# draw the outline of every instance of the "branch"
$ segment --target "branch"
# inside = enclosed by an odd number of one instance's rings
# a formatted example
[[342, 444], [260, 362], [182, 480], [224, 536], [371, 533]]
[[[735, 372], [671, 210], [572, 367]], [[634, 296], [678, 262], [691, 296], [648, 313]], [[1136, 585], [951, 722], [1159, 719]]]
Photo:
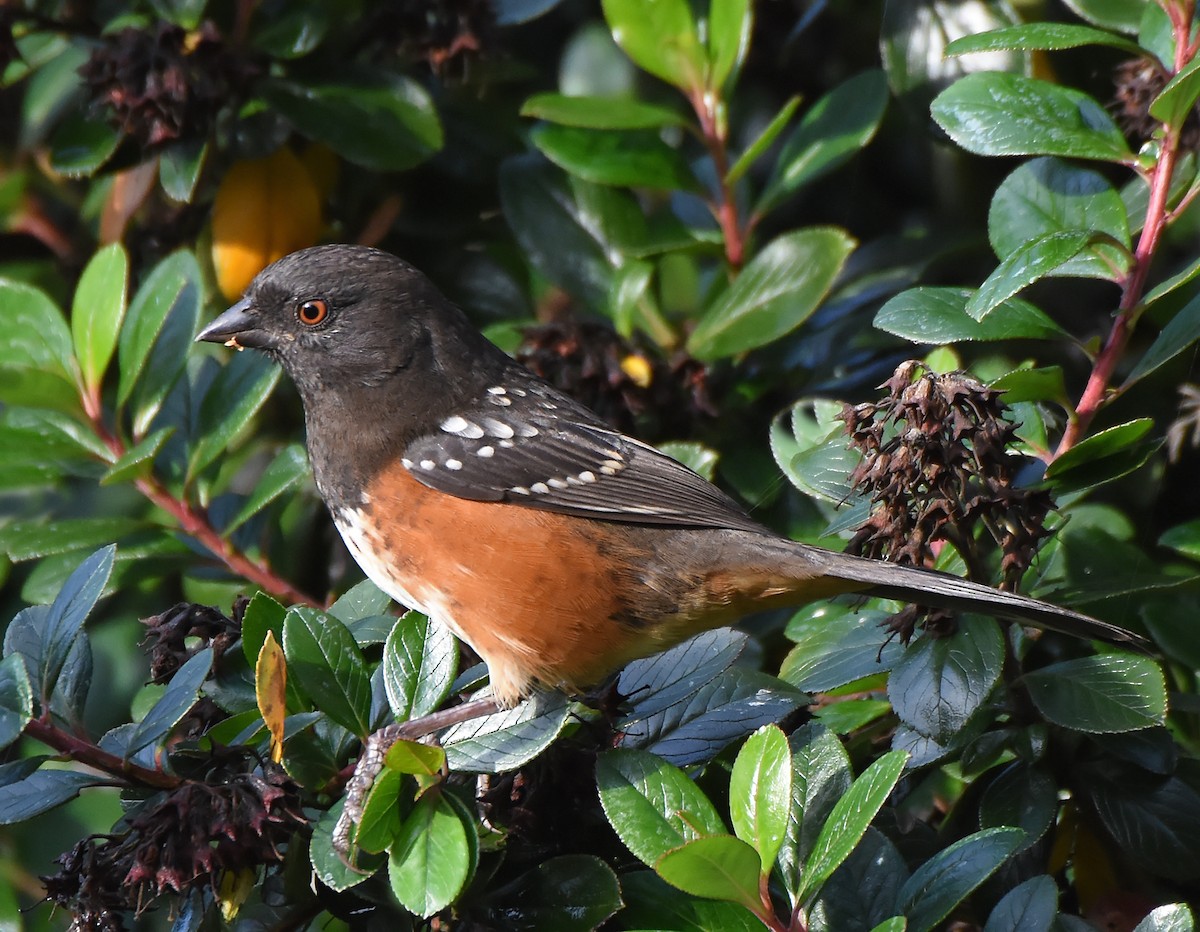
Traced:
[[102, 749], [91, 742], [67, 733], [50, 722], [47, 716], [32, 720], [25, 726], [25, 733], [74, 761], [128, 781], [159, 789], [174, 789], [183, 782], [178, 776], [163, 771], [142, 767]]

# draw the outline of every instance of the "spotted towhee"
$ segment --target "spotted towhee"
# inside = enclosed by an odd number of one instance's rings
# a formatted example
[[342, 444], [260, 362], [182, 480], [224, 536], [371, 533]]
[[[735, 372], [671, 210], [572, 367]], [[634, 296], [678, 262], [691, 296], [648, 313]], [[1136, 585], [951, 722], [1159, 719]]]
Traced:
[[660, 451], [611, 429], [590, 411], [533, 375], [489, 342], [419, 271], [388, 253], [364, 247], [331, 244], [294, 253], [263, 270], [240, 301], [204, 329], [197, 339], [262, 350], [281, 363], [299, 388], [306, 415], [307, 441], [317, 485], [348, 548], [367, 575], [393, 598], [445, 624], [487, 662], [495, 697], [510, 705], [537, 683], [571, 689], [591, 685], [628, 662], [759, 609], [795, 605], [848, 592], [895, 597], [923, 605], [973, 610], [1089, 638], [1136, 643], [1130, 632], [1056, 606], [933, 572], [819, 549], [779, 537], [761, 526], [716, 487]]

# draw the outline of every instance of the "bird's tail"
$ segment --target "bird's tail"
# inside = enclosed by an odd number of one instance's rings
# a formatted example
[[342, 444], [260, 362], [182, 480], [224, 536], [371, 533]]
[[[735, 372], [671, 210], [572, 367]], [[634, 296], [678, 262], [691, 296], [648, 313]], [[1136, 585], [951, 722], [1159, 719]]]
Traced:
[[[864, 594], [893, 598], [924, 606], [972, 611], [1012, 620], [1078, 637], [1144, 648], [1149, 644], [1144, 638], [1118, 626], [1036, 599], [995, 589], [944, 573], [829, 551], [816, 551], [824, 573], [829, 576], [865, 585]], [[808, 560], [815, 556], [811, 548], [806, 548]]]

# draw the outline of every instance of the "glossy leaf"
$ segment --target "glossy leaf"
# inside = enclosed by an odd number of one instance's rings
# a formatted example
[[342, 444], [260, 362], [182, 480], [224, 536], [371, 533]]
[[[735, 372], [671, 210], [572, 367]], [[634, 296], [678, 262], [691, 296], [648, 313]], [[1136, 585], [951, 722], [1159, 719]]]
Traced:
[[1200, 60], [1193, 57], [1185, 66], [1176, 73], [1149, 106], [1149, 114], [1161, 122], [1180, 129], [1188, 116], [1194, 108], [1200, 95]]
[[454, 808], [441, 792], [430, 792], [421, 797], [405, 820], [395, 842], [389, 851], [388, 875], [392, 891], [403, 906], [416, 915], [427, 918], [440, 911], [455, 900], [467, 882], [470, 871], [470, 853], [465, 826]]
[[1115, 48], [1138, 57], [1144, 53], [1140, 46], [1112, 32], [1072, 23], [1044, 22], [1030, 22], [957, 38], [948, 45], [946, 51], [947, 55], [959, 55], [979, 52], [1003, 50], [1054, 50], [1071, 49], [1089, 45], [1097, 45]]
[[784, 234], [771, 242], [756, 255], [727, 290], [722, 293], [699, 320], [688, 341], [688, 351], [699, 359], [711, 360], [747, 351], [775, 340], [796, 328], [814, 312], [829, 290], [856, 244], [844, 231], [830, 227], [814, 227]]
[[1118, 193], [1099, 173], [1052, 158], [1038, 158], [1023, 164], [1010, 174], [995, 192], [989, 212], [988, 235], [994, 251], [1001, 260], [1007, 259], [1030, 241], [1043, 236], [1089, 231], [1094, 237], [1075, 258], [1067, 260], [1048, 274], [1111, 278], [1123, 271], [1129, 261], [1130, 232], [1124, 204]]
[[8, 747], [19, 737], [33, 716], [33, 693], [28, 673], [20, 655], [15, 653], [9, 653], [0, 663], [0, 749]]
[[173, 728], [197, 702], [201, 688], [212, 667], [213, 661], [213, 651], [211, 647], [205, 647], [189, 658], [171, 678], [162, 694], [135, 728], [126, 745], [126, 755], [131, 757], [141, 749], [164, 740]]
[[782, 681], [759, 672], [732, 666], [681, 702], [626, 726], [621, 741], [622, 746], [639, 748], [650, 751], [677, 765], [685, 766], [710, 761], [726, 746], [762, 725], [778, 721], [808, 700], [805, 695]]
[[877, 758], [854, 782], [833, 807], [814, 844], [802, 874], [800, 886], [795, 895], [795, 902], [805, 902], [818, 892], [832, 874], [847, 858], [862, 838], [868, 827], [898, 782], [906, 763], [907, 754], [897, 751], [891, 751]]
[[190, 457], [188, 467], [189, 476], [194, 476], [214, 462], [243, 430], [266, 401], [281, 375], [281, 369], [274, 361], [258, 353], [235, 353], [213, 381], [200, 404], [197, 432], [198, 439]]
[[300, 484], [310, 473], [307, 455], [301, 444], [289, 444], [280, 450], [260, 477], [252, 492], [232, 520], [224, 526], [223, 532], [228, 535], [285, 493]]
[[1107, 654], [1059, 662], [1027, 674], [1022, 680], [1039, 711], [1050, 721], [1061, 726], [1085, 732], [1105, 733], [1130, 731], [1162, 724], [1165, 718], [1167, 703], [1166, 688], [1162, 671], [1152, 658], [1130, 654]]
[[1018, 338], [1053, 339], [1067, 336], [1065, 332], [1052, 320], [1034, 306], [1020, 299], [1008, 299], [981, 321], [967, 314], [966, 307], [974, 293], [966, 289], [938, 287], [920, 287], [905, 291], [885, 303], [875, 316], [874, 324], [877, 328], [917, 343], [938, 344], [973, 341], [994, 341]]
[[[815, 932], [866, 932], [888, 927], [895, 919], [897, 893], [909, 875], [909, 870], [897, 849], [881, 831], [870, 828], [851, 854], [825, 884], [809, 910], [809, 928]], [[904, 920], [899, 916], [902, 930]]]
[[106, 485], [129, 482], [146, 477], [153, 471], [155, 462], [163, 447], [175, 432], [175, 427], [164, 427], [149, 433], [138, 442], [128, 449], [109, 468], [100, 479], [100, 485]]
[[516, 769], [542, 752], [561, 732], [567, 723], [571, 706], [562, 693], [540, 691], [514, 708], [455, 725], [442, 734], [440, 740], [446, 751], [448, 764], [452, 770], [460, 772], [499, 773]]
[[345, 802], [343, 797], [322, 814], [314, 826], [309, 844], [309, 858], [315, 875], [321, 882], [338, 893], [351, 888], [368, 879], [382, 862], [382, 858], [359, 854], [357, 869], [346, 863], [334, 848], [332, 837], [333, 829], [341, 815]]
[[45, 705], [84, 622], [103, 592], [112, 571], [116, 550], [115, 546], [108, 546], [97, 551], [83, 560], [67, 579], [46, 613], [40, 632], [43, 647], [36, 671], [30, 670], [30, 679], [40, 688], [42, 704]]
[[1126, 474], [1141, 466], [1158, 445], [1158, 441], [1144, 439], [1154, 425], [1151, 418], [1142, 418], [1106, 429], [1083, 440], [1056, 458], [1046, 470], [1045, 478], [1061, 492], [1070, 489], [1087, 488]]
[[356, 848], [369, 854], [379, 853], [388, 849], [398, 836], [402, 824], [400, 801], [400, 792], [405, 789], [407, 796], [412, 796], [411, 783], [408, 788], [403, 774], [391, 768], [386, 768], [375, 780], [363, 805], [362, 817], [353, 838]]
[[1065, 4], [1079, 16], [1100, 27], [1130, 34], [1136, 34], [1145, 9], [1152, 0], [1064, 0]]
[[1058, 909], [1058, 890], [1053, 878], [1046, 875], [1040, 875], [1020, 883], [1007, 892], [994, 907], [982, 932], [1050, 932]]
[[659, 859], [655, 866], [656, 871], [664, 880], [691, 895], [740, 903], [748, 908], [754, 906], [762, 908], [758, 891], [760, 867], [759, 857], [755, 849], [740, 839], [727, 835], [713, 835], [697, 838], [668, 852]]
[[1200, 296], [1187, 303], [1168, 321], [1136, 364], [1126, 380], [1126, 385], [1131, 385], [1162, 366], [1193, 345], [1200, 337]]
[[628, 697], [633, 709], [620, 723], [622, 728], [679, 703], [691, 696], [725, 670], [742, 654], [748, 641], [747, 635], [729, 628], [721, 628], [699, 634], [664, 652], [631, 662], [620, 674], [617, 687], [621, 695]]
[[141, 527], [140, 523], [128, 518], [79, 518], [50, 521], [14, 521], [0, 528], [0, 550], [16, 562], [93, 548], [116, 540]]
[[1020, 848], [1024, 850], [1039, 841], [1052, 826], [1059, 809], [1058, 789], [1054, 779], [1042, 770], [1022, 763], [1015, 763], [997, 776], [988, 786], [980, 802], [980, 828], [1012, 826], [1021, 828], [1026, 833]]
[[431, 621], [419, 613], [409, 612], [395, 623], [384, 645], [383, 664], [384, 682], [392, 712], [398, 722], [427, 715], [437, 709], [447, 696], [458, 664], [458, 644], [445, 626]]
[[191, 203], [209, 151], [207, 141], [202, 139], [183, 139], [177, 141], [164, 150], [159, 160], [159, 179], [164, 191], [172, 200], [183, 203]]
[[370, 681], [360, 650], [345, 625], [327, 614], [308, 607], [296, 607], [289, 610], [283, 624], [283, 645], [289, 672], [300, 687], [328, 717], [361, 738], [370, 732]]
[[68, 115], [54, 131], [50, 145], [50, 164], [54, 171], [69, 178], [89, 177], [100, 170], [114, 154], [122, 139], [122, 134], [106, 121], [81, 111]]
[[839, 167], [872, 139], [882, 119], [888, 100], [887, 82], [882, 71], [867, 71], [848, 79], [821, 98], [808, 110], [795, 130], [784, 142], [769, 180], [756, 206], [757, 213], [765, 213], [802, 188]]
[[40, 397], [44, 404], [51, 393], [63, 402], [73, 401], [75, 364], [73, 356], [71, 333], [60, 311], [44, 293], [26, 284], [0, 279], [0, 316], [6, 323], [6, 337], [0, 349], [0, 400], [20, 404], [27, 403], [31, 397]]
[[533, 144], [554, 163], [574, 175], [596, 184], [660, 189], [669, 191], [695, 189], [697, 183], [682, 155], [664, 142], [658, 134], [647, 131], [633, 131], [597, 130], [543, 123], [530, 133]]
[[7, 825], [27, 821], [76, 797], [82, 789], [109, 782], [106, 778], [92, 774], [65, 770], [42, 769], [20, 780], [0, 786], [0, 825]]
[[708, 66], [706, 80], [707, 87], [714, 92], [720, 92], [732, 74], [736, 72], [744, 59], [750, 44], [753, 21], [753, 9], [750, 0], [718, 0], [709, 4], [706, 33]]
[[790, 123], [801, 102], [800, 96], [792, 96], [781, 108], [767, 125], [742, 153], [730, 167], [726, 175], [726, 183], [731, 185], [740, 180], [756, 161], [767, 152]]
[[1013, 74], [989, 72], [968, 75], [937, 96], [931, 108], [934, 119], [960, 147], [979, 155], [1054, 155], [1126, 163], [1133, 159], [1122, 134], [1102, 105], [1087, 95], [1073, 89]]
[[436, 776], [446, 767], [446, 754], [440, 746], [424, 744], [414, 741], [399, 740], [390, 747], [385, 757], [386, 766], [390, 769], [402, 773], [423, 776]]
[[416, 81], [400, 75], [374, 70], [369, 73], [307, 85], [290, 81], [276, 81], [262, 86], [261, 92], [268, 102], [308, 138], [324, 142], [351, 162], [377, 171], [400, 171], [420, 164], [441, 149], [443, 144], [442, 127], [430, 96]]
[[1191, 909], [1186, 903], [1174, 903], [1155, 908], [1135, 927], [1134, 932], [1195, 932], [1195, 920]]
[[74, 295], [71, 319], [74, 348], [86, 387], [96, 387], [102, 378], [115, 350], [118, 335], [125, 310], [128, 272], [128, 259], [124, 250], [118, 242], [99, 250], [84, 269]]
[[571, 96], [555, 93], [540, 93], [527, 99], [520, 110], [521, 115], [567, 126], [592, 129], [619, 130], [652, 129], [685, 125], [686, 121], [679, 113], [666, 107], [650, 104], [633, 98], [582, 96]]
[[914, 932], [928, 932], [936, 927], [961, 901], [990, 876], [1018, 849], [1024, 833], [1018, 828], [997, 828], [982, 831], [966, 837], [941, 850], [916, 870], [900, 890], [898, 897], [899, 910], [908, 918], [908, 928]]
[[982, 320], [995, 309], [1029, 285], [1042, 278], [1060, 271], [1062, 267], [1078, 257], [1092, 243], [1092, 235], [1086, 231], [1069, 231], [1042, 235], [1027, 241], [1006, 257], [966, 304], [965, 312], [975, 320]]
[[848, 611], [837, 605], [822, 605], [802, 610], [789, 623], [786, 634], [796, 645], [785, 658], [780, 670], [780, 677], [809, 692], [825, 692], [866, 677], [889, 672], [904, 650], [898, 643], [888, 641], [879, 624], [888, 616], [884, 612], [873, 610]]
[[701, 836], [725, 834], [727, 829], [712, 804], [700, 789], [679, 769], [652, 754], [640, 751], [618, 749], [601, 753], [597, 758], [596, 778], [602, 807], [609, 821], [626, 847], [644, 863], [652, 867], [669, 851]]
[[999, 626], [993, 619], [973, 616], [951, 636], [943, 638], [921, 637], [902, 654], [889, 676], [888, 697], [901, 720], [922, 734], [944, 744], [963, 729], [967, 721], [984, 703], [1000, 679], [1005, 657], [1005, 641]]
[[488, 895], [482, 916], [490, 926], [518, 932], [588, 932], [601, 926], [622, 907], [622, 887], [611, 867], [598, 857], [577, 854], [553, 857]]
[[693, 897], [668, 884], [651, 871], [635, 871], [621, 874], [621, 890], [626, 906], [619, 917], [628, 929], [652, 929], [664, 932], [761, 932], [762, 922], [744, 907], [734, 903]]
[[758, 852], [764, 872], [769, 872], [783, 842], [788, 823], [791, 799], [792, 764], [786, 737], [778, 727], [770, 725], [761, 728], [747, 739], [734, 762], [730, 780], [730, 815], [735, 834]]
[[682, 90], [702, 87], [706, 64], [704, 52], [700, 45], [697, 28], [688, 0], [603, 0], [602, 7], [614, 40], [639, 67]]

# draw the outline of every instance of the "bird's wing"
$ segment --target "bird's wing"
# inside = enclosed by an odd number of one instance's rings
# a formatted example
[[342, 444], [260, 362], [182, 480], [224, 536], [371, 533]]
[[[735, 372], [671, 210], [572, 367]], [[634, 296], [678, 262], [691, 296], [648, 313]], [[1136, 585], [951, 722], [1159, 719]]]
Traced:
[[575, 402], [540, 383], [524, 381], [521, 385], [493, 387], [486, 397], [443, 420], [437, 429], [414, 440], [404, 450], [403, 463], [415, 478], [427, 486], [466, 499], [509, 502], [529, 507], [624, 523], [763, 530], [735, 501], [699, 475], [655, 448], [606, 427]]

